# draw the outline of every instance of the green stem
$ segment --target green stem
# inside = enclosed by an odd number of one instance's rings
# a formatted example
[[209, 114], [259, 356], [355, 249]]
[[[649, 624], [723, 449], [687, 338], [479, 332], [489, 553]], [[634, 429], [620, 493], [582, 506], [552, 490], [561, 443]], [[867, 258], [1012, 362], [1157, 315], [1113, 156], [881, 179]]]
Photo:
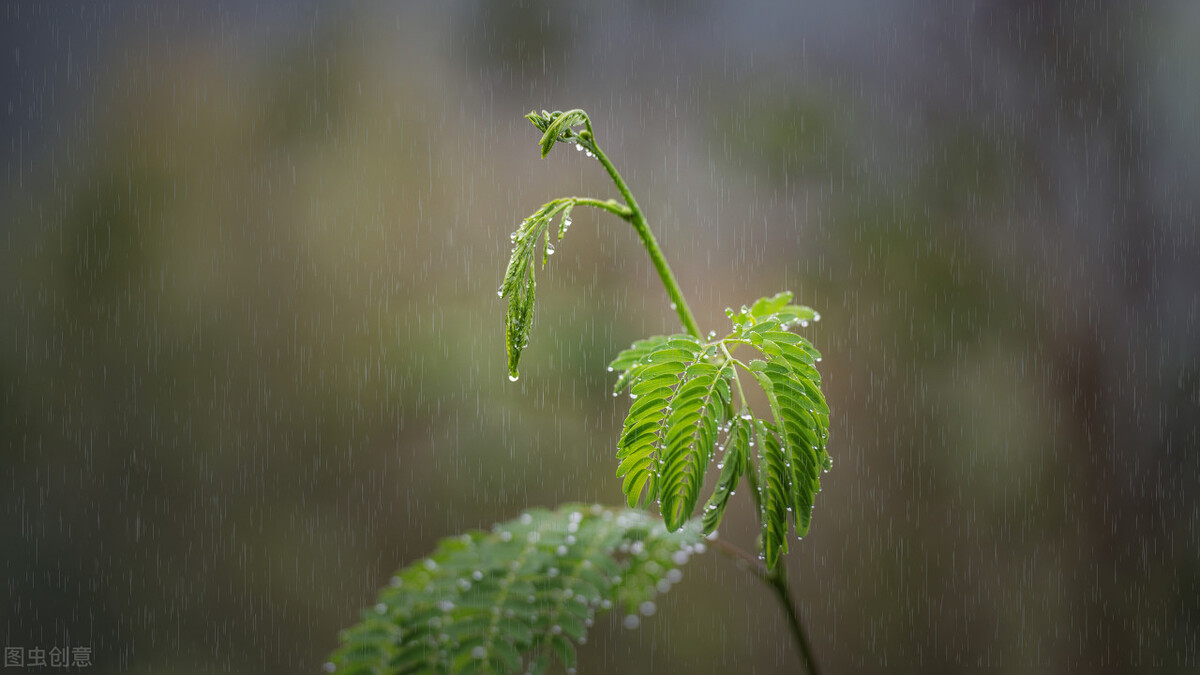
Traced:
[[701, 338], [701, 332], [676, 280], [653, 234], [650, 230], [644, 215], [630, 190], [619, 173], [595, 141], [589, 120], [586, 131], [580, 134], [581, 138], [590, 145], [589, 149], [594, 153], [597, 159], [604, 167], [625, 200], [629, 213], [627, 219], [634, 228], [642, 242], [666, 290], [672, 305], [687, 332], [697, 338]]
[[630, 219], [632, 215], [630, 208], [620, 204], [614, 200], [603, 200], [592, 198], [574, 197], [570, 197], [560, 200], [564, 202], [572, 202], [577, 205], [591, 207], [606, 211], [626, 220]]
[[812, 675], [820, 675], [809, 644], [798, 614], [792, 601], [786, 578], [786, 567], [782, 562], [773, 570], [769, 571], [766, 577], [766, 582], [775, 593], [779, 601], [784, 607], [792, 634], [803, 659], [808, 673]]

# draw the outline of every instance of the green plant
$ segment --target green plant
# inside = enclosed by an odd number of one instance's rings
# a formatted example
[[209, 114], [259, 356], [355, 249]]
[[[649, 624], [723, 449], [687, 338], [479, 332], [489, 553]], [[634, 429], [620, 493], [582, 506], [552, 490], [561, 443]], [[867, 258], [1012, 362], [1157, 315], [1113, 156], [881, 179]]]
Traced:
[[[820, 318], [811, 308], [794, 304], [786, 292], [726, 312], [732, 328], [724, 337], [703, 336], [630, 189], [596, 142], [589, 117], [581, 109], [564, 112], [531, 112], [527, 117], [543, 134], [539, 145], [544, 158], [557, 143], [571, 143], [602, 163], [625, 202], [568, 196], [548, 202], [523, 221], [512, 235], [514, 249], [498, 294], [507, 300], [505, 335], [510, 380], [516, 380], [533, 321], [538, 257], [544, 266], [569, 227], [575, 206], [598, 208], [631, 223], [646, 248], [686, 333], [642, 339], [617, 355], [608, 370], [619, 373], [613, 394], [627, 389], [633, 400], [617, 445], [618, 470], [629, 510], [569, 505], [555, 511], [533, 510], [491, 531], [443, 540], [434, 555], [401, 571], [358, 625], [345, 631], [328, 668], [345, 673], [544, 672], [553, 655], [573, 672], [575, 657], [572, 641], [582, 642], [595, 613], [621, 604], [628, 611], [627, 626], [653, 607], [653, 595], [673, 583], [688, 555], [712, 546], [746, 561], [778, 597], [808, 671], [817, 672], [790, 594], [781, 558], [788, 548], [789, 519], [798, 537], [807, 533], [821, 472], [832, 467], [826, 447], [829, 414], [815, 365], [821, 358], [808, 340], [788, 330]], [[749, 484], [761, 527], [758, 560], [714, 537], [730, 498], [743, 476]], [[698, 519], [693, 517], [709, 464], [719, 455], [720, 476]], [[747, 377], [763, 390], [767, 403], [761, 417], [752, 410], [742, 384]], [[657, 509], [661, 522], [636, 507]]]

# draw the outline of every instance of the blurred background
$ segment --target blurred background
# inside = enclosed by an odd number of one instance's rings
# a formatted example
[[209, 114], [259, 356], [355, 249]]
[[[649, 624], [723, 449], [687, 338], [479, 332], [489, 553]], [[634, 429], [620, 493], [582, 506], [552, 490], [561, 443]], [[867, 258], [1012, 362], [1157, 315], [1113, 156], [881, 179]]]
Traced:
[[[825, 318], [805, 332], [824, 353], [835, 465], [823, 482], [810, 536], [793, 546], [788, 569], [818, 660], [828, 672], [1185, 672], [1200, 666], [1200, 4], [1163, 1], [795, 2], [460, 0], [401, 3], [267, 2], [0, 3], [0, 514], [1, 624], [5, 647], [90, 646], [94, 673], [313, 673], [395, 569], [423, 556], [439, 538], [564, 501], [620, 502], [613, 449], [628, 399], [611, 397], [606, 362], [633, 339], [678, 328], [653, 271], [628, 225], [577, 209], [574, 226], [540, 278], [537, 320], [519, 383], [507, 381], [498, 287], [518, 220], [556, 195], [616, 196], [598, 164], [565, 150], [539, 160], [529, 109], [588, 109], [599, 141], [633, 187], [704, 329], [725, 330], [724, 309], [788, 288]], [[729, 561], [713, 553], [698, 559], [639, 631], [605, 618], [581, 652], [581, 673], [793, 673], [800, 664], [773, 596]], [[753, 519], [740, 493], [721, 532], [730, 542], [753, 547]]]

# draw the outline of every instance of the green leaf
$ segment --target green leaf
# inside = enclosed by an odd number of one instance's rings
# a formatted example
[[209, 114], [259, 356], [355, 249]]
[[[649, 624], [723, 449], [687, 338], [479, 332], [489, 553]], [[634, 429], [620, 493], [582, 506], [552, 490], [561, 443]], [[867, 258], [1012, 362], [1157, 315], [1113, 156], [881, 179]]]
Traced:
[[618, 604], [633, 613], [673, 580], [673, 572], [689, 554], [703, 549], [698, 523], [673, 532], [641, 511], [567, 504], [556, 511], [532, 510], [487, 532], [475, 532], [441, 541], [433, 555], [398, 572], [375, 606], [365, 612], [361, 623], [341, 633], [341, 647], [330, 657], [337, 673], [495, 673], [518, 672], [525, 663], [532, 672], [545, 672], [552, 654], [568, 668], [574, 668], [575, 652], [572, 641], [581, 641], [594, 616]]
[[787, 522], [791, 491], [790, 477], [784, 452], [772, 428], [760, 420], [756, 425], [758, 433], [759, 459], [759, 486], [760, 492], [763, 552], [767, 569], [775, 569], [781, 556], [787, 552]]
[[[566, 198], [545, 204], [523, 221], [511, 236], [514, 246], [499, 292], [500, 297], [509, 299], [505, 315], [505, 334], [506, 352], [510, 379], [515, 380], [519, 375], [519, 362], [532, 330], [536, 290], [535, 260], [540, 250], [543, 267], [554, 250], [551, 240], [550, 221], [560, 213], [566, 214], [574, 204], [574, 199]], [[560, 239], [563, 232], [560, 226]]]
[[727, 363], [720, 368], [702, 361], [694, 363], [688, 367], [670, 405], [671, 412], [660, 458], [661, 510], [668, 529], [675, 530], [689, 519], [697, 501], [718, 435], [718, 428], [725, 420], [725, 405], [719, 393], [720, 385], [732, 378], [732, 365]]
[[744, 475], [749, 465], [749, 439], [752, 433], [750, 420], [740, 416], [733, 420], [728, 434], [721, 472], [715, 490], [703, 509], [703, 533], [707, 535], [718, 528], [722, 519], [729, 499], [738, 485], [740, 477]]
[[[629, 505], [648, 504], [659, 498], [660, 478], [664, 471], [664, 449], [671, 418], [668, 409], [681, 386], [689, 378], [684, 374], [703, 352], [703, 346], [692, 336], [673, 336], [668, 338], [633, 346], [637, 353], [619, 356], [615, 364], [623, 364], [637, 358], [628, 368], [631, 395], [635, 399], [625, 420], [617, 448], [618, 475], [623, 477], [623, 490]], [[683, 520], [669, 515], [664, 507], [664, 516], [670, 529], [678, 528]], [[678, 489], [678, 483], [671, 483], [673, 488]]]
[[564, 112], [556, 111], [548, 113], [544, 110], [540, 115], [532, 110], [526, 117], [544, 134], [538, 142], [542, 158], [547, 156], [557, 142], [569, 141], [578, 139], [579, 135], [572, 128], [576, 126], [590, 123], [586, 113], [578, 109]]

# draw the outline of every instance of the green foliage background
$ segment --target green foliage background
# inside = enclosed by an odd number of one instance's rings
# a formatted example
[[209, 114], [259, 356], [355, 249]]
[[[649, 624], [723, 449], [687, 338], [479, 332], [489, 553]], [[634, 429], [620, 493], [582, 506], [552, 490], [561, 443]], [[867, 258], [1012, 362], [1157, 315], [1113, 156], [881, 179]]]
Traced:
[[[828, 670], [951, 671], [981, 663], [1012, 671], [1194, 669], [1200, 566], [1197, 298], [1195, 55], [1200, 18], [1184, 4], [1037, 5], [1023, 11], [985, 2], [971, 18], [940, 7], [923, 26], [856, 8], [695, 8], [660, 2], [616, 4], [609, 10], [536, 2], [244, 10], [166, 3], [71, 10], [15, 2], [2, 9], [12, 51], [6, 54], [0, 260], [0, 534], [10, 601], [0, 607], [7, 646], [92, 645], [96, 672], [313, 672], [397, 568], [426, 556], [440, 538], [569, 501], [620, 503], [614, 451], [628, 399], [612, 397], [607, 363], [636, 339], [679, 329], [636, 240], [622, 222], [583, 209], [538, 283], [538, 315], [518, 383], [508, 383], [497, 288], [517, 221], [554, 194], [614, 196], [604, 175], [582, 156], [541, 162], [521, 114], [576, 103], [592, 112], [605, 147], [637, 193], [705, 331], [726, 328], [724, 309], [787, 287], [824, 315], [809, 336], [822, 352], [837, 469], [824, 482], [811, 532], [785, 557], [816, 653]], [[710, 555], [696, 559], [639, 632], [603, 619], [580, 650], [580, 672], [793, 672], [784, 619], [753, 577]], [[720, 526], [734, 544], [753, 548], [751, 505], [739, 490]]]

